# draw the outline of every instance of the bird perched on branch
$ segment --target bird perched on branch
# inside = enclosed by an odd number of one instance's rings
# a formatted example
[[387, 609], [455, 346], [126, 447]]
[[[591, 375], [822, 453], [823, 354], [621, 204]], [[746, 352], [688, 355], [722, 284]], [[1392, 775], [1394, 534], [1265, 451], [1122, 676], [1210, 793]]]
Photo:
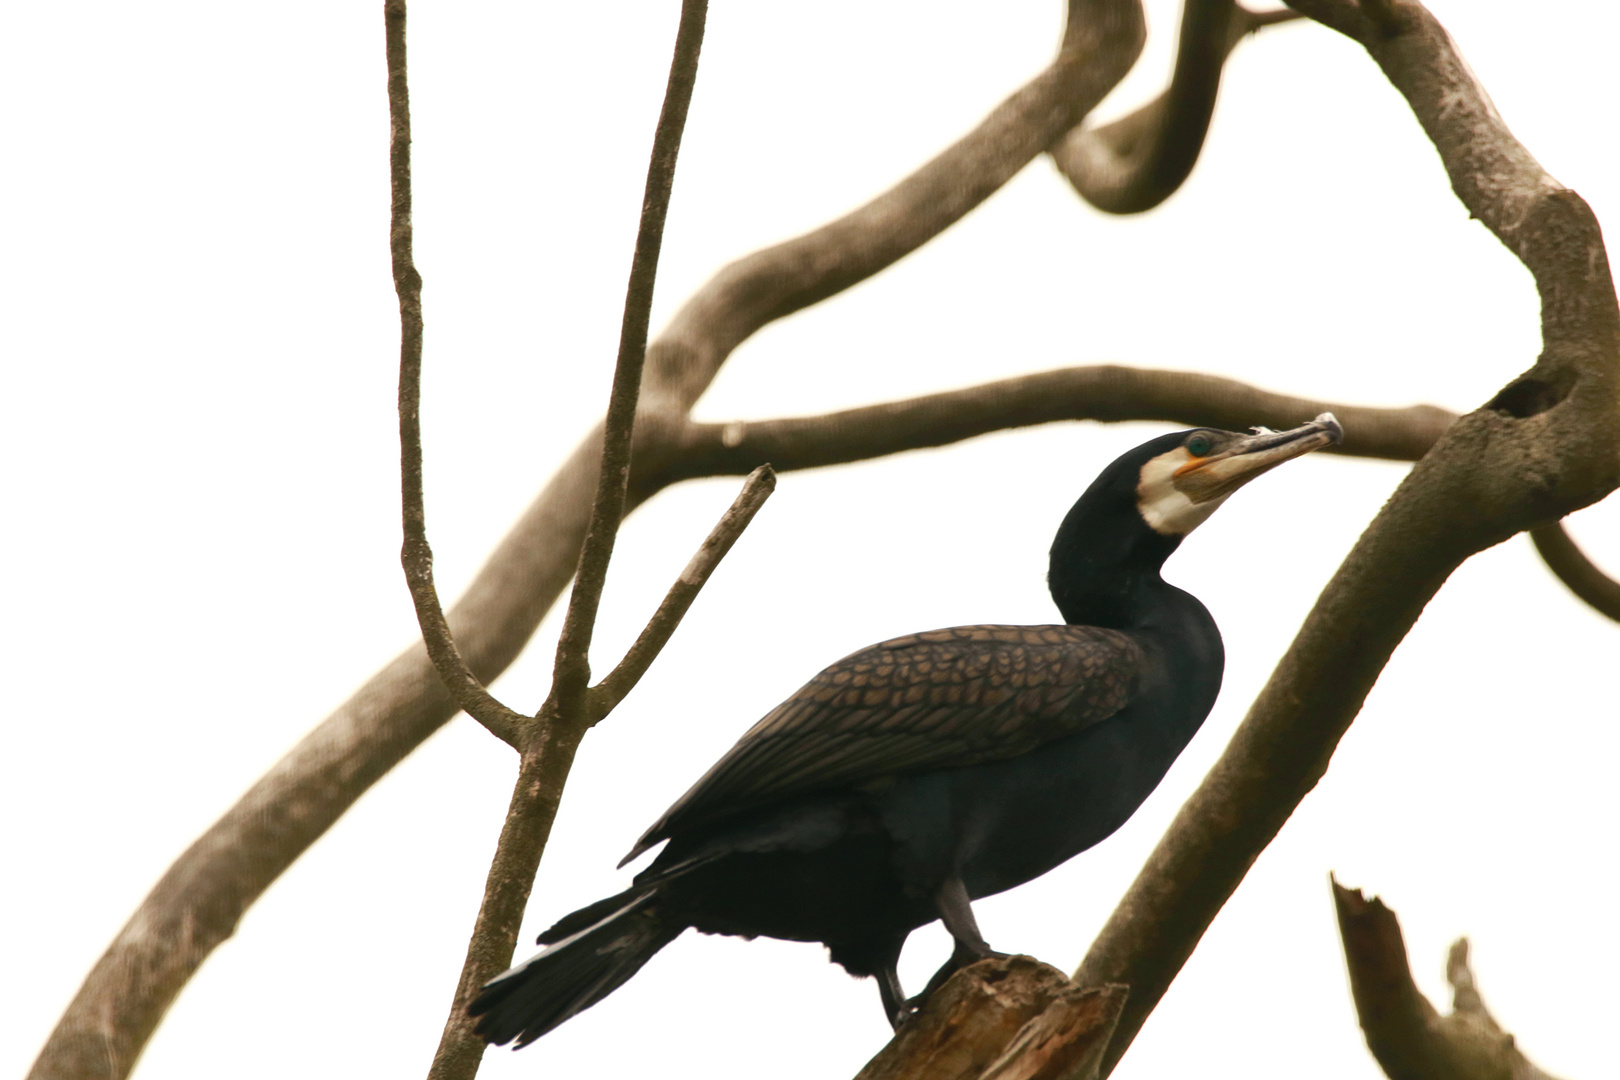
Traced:
[[[910, 635], [867, 648], [829, 666], [760, 721], [643, 835], [620, 865], [668, 841], [628, 890], [567, 915], [538, 937], [549, 948], [489, 982], [469, 1005], [478, 1033], [490, 1043], [525, 1045], [608, 995], [684, 930], [822, 942], [851, 975], [876, 977], [886, 1015], [896, 1025], [956, 969], [994, 954], [977, 927], [969, 901], [1028, 882], [1118, 830], [1153, 790], [1211, 710], [1222, 679], [1223, 649], [1219, 631], [1200, 601], [1161, 579], [1159, 568], [1185, 537], [1244, 483], [1283, 462], [1342, 439], [1342, 429], [1330, 413], [1291, 431], [1242, 434], [1203, 428], [1157, 437], [1109, 464], [1067, 514], [1052, 544], [1048, 580], [1064, 623], [1044, 626], [963, 626]], [[895, 968], [909, 932], [939, 918], [956, 941], [953, 954], [918, 999], [906, 1000]]]

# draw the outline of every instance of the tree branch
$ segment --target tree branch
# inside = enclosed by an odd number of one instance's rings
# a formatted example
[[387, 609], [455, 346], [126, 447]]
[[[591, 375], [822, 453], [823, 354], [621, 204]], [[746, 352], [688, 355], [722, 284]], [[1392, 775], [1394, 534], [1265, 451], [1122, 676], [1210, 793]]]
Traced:
[[390, 119], [391, 261], [401, 323], [399, 398], [403, 542], [401, 560], [428, 656], [459, 707], [512, 747], [521, 749], [532, 721], [496, 700], [471, 672], [457, 648], [442, 609], [434, 581], [431, 550], [426, 536], [420, 420], [420, 391], [424, 328], [421, 304], [422, 281], [414, 263], [412, 248], [411, 134], [406, 43], [406, 8], [403, 0], [392, 0], [385, 4], [387, 79]]
[[1332, 450], [1356, 456], [1411, 461], [1421, 457], [1456, 416], [1427, 404], [1387, 410], [1270, 393], [1224, 377], [1108, 365], [1062, 369], [987, 383], [973, 387], [809, 417], [685, 425], [661, 459], [648, 462], [650, 490], [685, 478], [739, 474], [766, 460], [783, 471], [819, 467], [943, 445], [995, 431], [1068, 420], [1158, 420], [1239, 430], [1258, 424], [1282, 428], [1324, 411], [1332, 411], [1346, 427], [1346, 443]]
[[775, 489], [776, 478], [771, 466], [767, 464], [753, 469], [740, 493], [688, 563], [636, 640], [616, 667], [591, 690], [590, 716], [595, 720], [605, 716], [632, 690], [664, 647], [710, 576]]
[[707, 0], [683, 0], [674, 56], [655, 135], [623, 313], [619, 348], [602, 439], [602, 453], [595, 494], [565, 619], [557, 647], [550, 706], [569, 723], [586, 723], [583, 712], [590, 672], [588, 654], [605, 577], [624, 510], [631, 462], [632, 438], [646, 357], [649, 319], [659, 257], [678, 153], [695, 82], [706, 18]]
[[1264, 27], [1298, 18], [1295, 12], [1253, 13], [1229, 0], [1185, 0], [1176, 56], [1170, 86], [1157, 98], [1126, 116], [1095, 128], [1076, 127], [1048, 150], [1054, 164], [1081, 197], [1098, 209], [1115, 214], [1139, 213], [1158, 206], [1183, 185], [1197, 161], [1213, 114], [1224, 64], [1240, 39]]
[[[258, 896], [368, 788], [449, 719], [458, 708], [424, 652], [414, 647], [396, 657], [287, 754], [170, 867], [93, 968], [36, 1062], [32, 1076], [125, 1076], [175, 996]], [[734, 348], [768, 322], [825, 298], [881, 270], [958, 221], [1085, 115], [1127, 71], [1140, 51], [1143, 29], [1137, 0], [1071, 0], [1063, 43], [1053, 63], [958, 142], [865, 207], [798, 238], [758, 252], [724, 268], [687, 302], [647, 352], [637, 437], [655, 445], [659, 430], [674, 432]], [[516, 657], [577, 568], [596, 488], [602, 441], [598, 432], [578, 445], [491, 555], [447, 617], [473, 676], [487, 684]], [[638, 490], [625, 505], [628, 510], [650, 493]]]
[[1450, 573], [1471, 554], [1600, 499], [1620, 484], [1620, 316], [1598, 225], [1582, 199], [1550, 179], [1508, 131], [1437, 22], [1416, 2], [1389, 0], [1366, 47], [1408, 102], [1440, 154], [1459, 199], [1531, 269], [1541, 294], [1544, 350], [1534, 366], [1481, 408], [1452, 424], [1396, 490], [1336, 573], [1220, 759], [1181, 811], [1091, 948], [1075, 978], [1084, 985], [1125, 982], [1132, 991], [1105, 1068], [1117, 1062], [1226, 899], [1328, 765], [1331, 755], [1390, 655]]
[[1538, 552], [1548, 567], [1574, 594], [1595, 610], [1613, 620], [1620, 621], [1620, 583], [1611, 578], [1592, 562], [1575, 543], [1562, 522], [1553, 522], [1531, 530], [1530, 535]]
[[854, 1080], [1089, 1080], [1095, 1075], [1128, 993], [1123, 986], [1083, 989], [1073, 984], [1062, 972], [1025, 955], [978, 961], [954, 974], [861, 1070]]
[[1443, 1017], [1415, 986], [1398, 918], [1377, 898], [1367, 899], [1358, 891], [1331, 881], [1355, 1007], [1370, 1051], [1390, 1080], [1553, 1080], [1520, 1053], [1511, 1034], [1504, 1031], [1484, 1006], [1468, 962], [1468, 939], [1459, 939], [1448, 952], [1447, 977], [1454, 990], [1453, 1012]]

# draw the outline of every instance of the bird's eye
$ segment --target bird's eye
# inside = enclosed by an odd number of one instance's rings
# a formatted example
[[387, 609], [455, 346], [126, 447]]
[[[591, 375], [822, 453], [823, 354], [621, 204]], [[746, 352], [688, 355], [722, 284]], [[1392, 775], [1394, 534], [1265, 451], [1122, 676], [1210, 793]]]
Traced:
[[1194, 457], [1202, 457], [1207, 455], [1214, 449], [1214, 441], [1209, 435], [1198, 433], [1191, 436], [1184, 445], [1187, 451]]

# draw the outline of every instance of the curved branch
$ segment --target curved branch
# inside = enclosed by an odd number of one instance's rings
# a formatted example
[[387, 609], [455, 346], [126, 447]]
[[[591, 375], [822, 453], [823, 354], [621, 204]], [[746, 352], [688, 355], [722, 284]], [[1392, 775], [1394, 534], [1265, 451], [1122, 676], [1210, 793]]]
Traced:
[[390, 253], [401, 324], [398, 402], [401, 450], [402, 564], [428, 656], [459, 707], [509, 745], [520, 750], [532, 722], [494, 698], [468, 668], [449, 629], [434, 582], [432, 552], [426, 536], [420, 420], [420, 394], [424, 328], [421, 301], [422, 280], [414, 264], [410, 146], [411, 142], [406, 37], [406, 10], [403, 0], [391, 0], [385, 7], [388, 100], [390, 115], [390, 170], [391, 192]]
[[[170, 867], [96, 964], [37, 1059], [31, 1076], [123, 1077], [180, 989], [262, 892], [375, 782], [449, 719], [458, 708], [420, 644], [397, 656], [287, 754]], [[1077, 122], [1124, 76], [1139, 53], [1144, 32], [1138, 0], [1070, 0], [1068, 24], [1056, 60], [963, 138], [871, 203], [804, 236], [753, 254], [723, 269], [678, 311], [665, 331], [648, 347], [637, 428], [649, 445], [685, 424], [687, 412], [737, 345], [767, 323], [854, 285], [916, 249], [968, 213]], [[473, 676], [486, 684], [513, 661], [569, 581], [577, 565], [597, 484], [601, 443], [600, 427], [573, 451], [488, 559], [446, 619]], [[632, 489], [626, 513], [649, 493]]]
[[1221, 757], [1182, 809], [1092, 946], [1075, 978], [1084, 985], [1126, 982], [1132, 994], [1109, 1052], [1111, 1070], [1219, 910], [1299, 803], [1325, 772], [1334, 750], [1391, 654], [1448, 575], [1469, 556], [1515, 534], [1590, 504], [1620, 485], [1620, 315], [1598, 225], [1583, 200], [1548, 177], [1507, 129], [1433, 17], [1412, 0], [1380, 0], [1375, 30], [1363, 43], [1410, 105], [1439, 152], [1459, 199], [1531, 269], [1541, 294], [1544, 351], [1533, 367], [1480, 409], [1453, 423], [1399, 486], [1332, 579]]
[[1620, 583], [1611, 578], [1590, 560], [1575, 543], [1562, 522], [1553, 522], [1531, 530], [1530, 535], [1538, 552], [1548, 567], [1574, 594], [1595, 610], [1613, 620], [1620, 621]]
[[1240, 39], [1262, 28], [1299, 17], [1293, 12], [1253, 13], [1229, 0], [1185, 0], [1172, 79], [1167, 89], [1151, 102], [1119, 119], [1094, 128], [1075, 128], [1049, 150], [1054, 164], [1081, 197], [1098, 209], [1115, 214], [1139, 213], [1157, 207], [1181, 186], [1197, 163], [1213, 114], [1224, 64]]
[[1446, 976], [1454, 991], [1453, 1012], [1443, 1017], [1415, 985], [1398, 918], [1382, 901], [1330, 880], [1356, 1009], [1370, 1051], [1390, 1078], [1422, 1077], [1426, 1080], [1553, 1080], [1520, 1053], [1511, 1034], [1504, 1031], [1485, 1007], [1468, 962], [1468, 939], [1459, 939], [1449, 950]]

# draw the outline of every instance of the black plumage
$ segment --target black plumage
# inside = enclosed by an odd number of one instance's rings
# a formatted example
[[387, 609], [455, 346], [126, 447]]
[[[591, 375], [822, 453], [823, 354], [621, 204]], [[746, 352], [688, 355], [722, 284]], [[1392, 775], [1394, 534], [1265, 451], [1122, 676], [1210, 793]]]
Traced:
[[1070, 511], [1054, 539], [1048, 581], [1065, 623], [1045, 626], [968, 626], [913, 634], [869, 647], [831, 665], [761, 720], [641, 837], [624, 861], [669, 841], [628, 890], [563, 918], [538, 939], [550, 948], [491, 981], [469, 1006], [484, 1039], [522, 1046], [613, 991], [683, 930], [822, 942], [851, 974], [876, 976], [887, 1015], [898, 1025], [908, 1010], [894, 967], [909, 931], [939, 917], [957, 944], [924, 996], [960, 965], [994, 954], [978, 932], [969, 901], [1029, 881], [1117, 830], [1151, 792], [1214, 705], [1224, 663], [1220, 635], [1203, 604], [1160, 578], [1159, 568], [1183, 537], [1243, 483], [1272, 466], [1341, 437], [1337, 423], [1327, 414], [1298, 429], [1245, 435], [1204, 429], [1163, 436], [1131, 451], [1106, 468]]

